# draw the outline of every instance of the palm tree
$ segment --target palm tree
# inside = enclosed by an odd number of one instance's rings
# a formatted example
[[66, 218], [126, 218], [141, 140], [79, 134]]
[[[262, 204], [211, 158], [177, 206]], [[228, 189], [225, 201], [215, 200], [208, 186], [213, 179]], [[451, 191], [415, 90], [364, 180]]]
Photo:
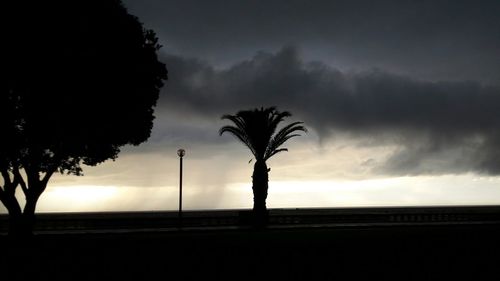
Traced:
[[233, 122], [235, 126], [224, 126], [219, 130], [220, 135], [227, 132], [233, 135], [247, 146], [252, 153], [255, 159], [254, 169], [252, 177], [252, 187], [254, 198], [254, 203], [253, 210], [256, 226], [264, 226], [267, 222], [267, 213], [266, 202], [268, 191], [268, 173], [270, 170], [267, 166], [266, 161], [273, 156], [289, 149], [281, 147], [286, 141], [293, 137], [299, 136], [296, 132], [300, 131], [307, 132], [307, 129], [303, 126], [303, 122], [294, 122], [283, 127], [276, 133], [278, 124], [291, 115], [288, 111], [281, 112], [277, 111], [275, 107], [240, 111], [235, 115], [223, 115], [221, 119], [226, 119]]

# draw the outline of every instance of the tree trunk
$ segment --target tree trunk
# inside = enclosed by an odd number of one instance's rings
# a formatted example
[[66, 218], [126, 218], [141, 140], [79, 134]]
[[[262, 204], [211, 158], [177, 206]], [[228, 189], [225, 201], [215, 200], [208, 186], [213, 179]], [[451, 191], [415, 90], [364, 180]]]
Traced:
[[[43, 179], [40, 180], [38, 172], [32, 173], [26, 170], [28, 187], [25, 182], [19, 174], [17, 174], [22, 180], [18, 180], [10, 181], [10, 176], [3, 175], [5, 180], [9, 186], [3, 190], [0, 197], [0, 201], [4, 204], [8, 211], [9, 215], [9, 236], [19, 238], [32, 237], [35, 223], [35, 212], [38, 199], [45, 189], [47, 185], [47, 183], [54, 171], [47, 171]], [[24, 209], [21, 210], [20, 205], [15, 195], [15, 190], [18, 185], [21, 185], [26, 199]]]
[[17, 237], [19, 238], [32, 237], [35, 223], [35, 212], [37, 200], [39, 198], [30, 196], [26, 198], [26, 204], [23, 212], [9, 212], [10, 220], [9, 236]]
[[9, 229], [8, 234], [13, 237], [18, 236], [20, 235], [22, 222], [21, 224], [23, 215], [22, 212], [21, 208], [18, 203], [16, 198], [12, 195], [5, 198], [4, 204], [8, 211], [9, 215]]
[[253, 180], [252, 181], [253, 185], [252, 187], [254, 198], [253, 215], [254, 213], [254, 226], [257, 228], [262, 228], [266, 226], [268, 222], [268, 213], [266, 205], [266, 201], [268, 193], [268, 169], [265, 161], [261, 160], [257, 160], [254, 166], [253, 177], [252, 175]]
[[35, 219], [34, 214], [24, 214], [24, 213], [20, 215], [10, 216], [10, 221], [9, 236], [19, 238], [31, 237], [33, 234], [34, 225]]

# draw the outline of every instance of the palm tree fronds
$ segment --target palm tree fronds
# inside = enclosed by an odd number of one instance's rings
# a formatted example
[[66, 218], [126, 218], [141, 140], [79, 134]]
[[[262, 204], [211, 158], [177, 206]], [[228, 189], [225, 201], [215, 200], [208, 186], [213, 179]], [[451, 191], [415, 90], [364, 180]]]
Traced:
[[281, 112], [276, 112], [276, 111], [272, 113], [269, 119], [269, 126], [270, 130], [274, 133], [276, 130], [279, 123], [283, 121], [286, 117], [290, 117], [291, 115], [291, 113], [287, 111]]
[[303, 122], [294, 122], [282, 128], [273, 138], [269, 143], [268, 147], [267, 147], [265, 155], [265, 159], [269, 159], [271, 157], [277, 153], [272, 153], [276, 150], [288, 140], [293, 137], [300, 136], [299, 134], [291, 134], [294, 132], [300, 131], [307, 132], [307, 129], [303, 126]]
[[288, 149], [286, 148], [283, 148], [275, 150], [265, 157], [265, 161], [266, 160], [279, 153], [282, 152], [286, 151], [287, 153]]
[[229, 115], [224, 115], [220, 118], [222, 119], [226, 119], [231, 121], [239, 128], [244, 131], [246, 126], [245, 121], [246, 120], [240, 119], [242, 118], [237, 115], [235, 116]]
[[287, 150], [286, 148], [278, 148], [291, 138], [300, 135], [292, 133], [299, 131], [307, 132], [307, 129], [303, 126], [303, 122], [294, 122], [285, 126], [275, 134], [278, 126], [286, 118], [291, 116], [291, 113], [287, 111], [279, 112], [275, 107], [263, 108], [251, 110], [238, 111], [236, 115], [223, 115], [222, 119], [230, 120], [236, 126], [224, 126], [219, 131], [220, 136], [225, 132], [229, 132], [235, 136], [249, 148], [257, 161], [262, 160], [266, 160], [278, 153]]
[[253, 155], [257, 155], [253, 148], [250, 141], [249, 140], [247, 135], [244, 131], [237, 127], [231, 126], [224, 126], [219, 130], [219, 134], [221, 135], [226, 132], [227, 132], [233, 135], [250, 149]]

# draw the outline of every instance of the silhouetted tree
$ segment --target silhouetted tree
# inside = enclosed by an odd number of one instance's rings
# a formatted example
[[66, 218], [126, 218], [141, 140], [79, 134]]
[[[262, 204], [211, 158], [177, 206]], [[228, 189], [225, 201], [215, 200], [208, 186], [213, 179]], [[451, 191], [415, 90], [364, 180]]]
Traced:
[[287, 148], [280, 148], [284, 143], [291, 138], [300, 135], [293, 133], [299, 131], [308, 132], [301, 122], [294, 122], [283, 127], [276, 133], [277, 128], [280, 122], [284, 121], [284, 118], [292, 116], [288, 111], [280, 112], [274, 107], [240, 111], [235, 115], [223, 115], [221, 119], [226, 119], [233, 122], [235, 126], [224, 126], [219, 130], [220, 135], [227, 132], [233, 135], [247, 146], [254, 156], [255, 160], [254, 169], [252, 177], [252, 187], [254, 198], [254, 203], [253, 210], [256, 226], [260, 227], [267, 224], [267, 212], [266, 201], [268, 193], [268, 174], [270, 170], [267, 166], [266, 161], [273, 156], [280, 152], [287, 151]]
[[[49, 180], [55, 172], [78, 175], [82, 173], [82, 164], [94, 166], [109, 159], [116, 159], [121, 147], [128, 144], [138, 145], [149, 138], [154, 118], [153, 114], [160, 89], [167, 78], [166, 66], [158, 60], [157, 55], [160, 46], [154, 32], [144, 28], [135, 16], [129, 14], [119, 0], [97, 0], [57, 1], [7, 1], [1, 4], [3, 13], [0, 28], [2, 32], [0, 94], [0, 170], [3, 180], [0, 190], [0, 200], [8, 210], [11, 221], [10, 234], [31, 234], [37, 201], [46, 188]], [[19, 186], [26, 200], [23, 208], [15, 195]]]

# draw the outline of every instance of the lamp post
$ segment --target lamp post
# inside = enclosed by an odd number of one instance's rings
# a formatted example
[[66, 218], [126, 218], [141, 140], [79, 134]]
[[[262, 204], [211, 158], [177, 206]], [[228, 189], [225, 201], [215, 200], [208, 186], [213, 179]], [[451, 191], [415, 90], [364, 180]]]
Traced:
[[179, 211], [178, 215], [179, 219], [179, 227], [182, 227], [182, 186], [183, 166], [183, 158], [185, 154], [185, 150], [183, 149], [178, 149], [177, 152], [178, 157], [179, 155], [180, 163], [180, 170], [179, 193]]

